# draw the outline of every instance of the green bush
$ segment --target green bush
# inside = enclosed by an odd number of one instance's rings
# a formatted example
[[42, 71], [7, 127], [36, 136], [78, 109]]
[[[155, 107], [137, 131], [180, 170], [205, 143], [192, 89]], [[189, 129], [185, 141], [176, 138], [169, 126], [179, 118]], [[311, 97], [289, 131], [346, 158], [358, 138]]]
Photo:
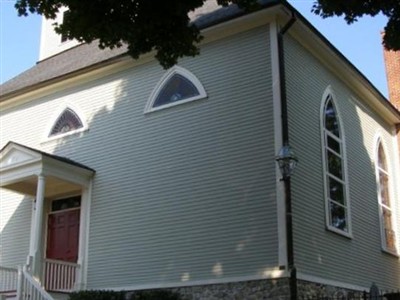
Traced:
[[125, 300], [125, 296], [126, 292], [122, 291], [118, 292], [117, 291], [95, 290], [92, 290], [88, 291], [82, 291], [71, 293], [69, 296], [69, 300]]
[[180, 294], [167, 290], [148, 290], [131, 292], [119, 291], [93, 290], [88, 291], [82, 291], [71, 293], [69, 296], [69, 300], [183, 300]]
[[140, 291], [134, 292], [130, 298], [130, 300], [182, 300], [181, 296], [178, 293], [167, 290], [149, 290], [147, 291]]

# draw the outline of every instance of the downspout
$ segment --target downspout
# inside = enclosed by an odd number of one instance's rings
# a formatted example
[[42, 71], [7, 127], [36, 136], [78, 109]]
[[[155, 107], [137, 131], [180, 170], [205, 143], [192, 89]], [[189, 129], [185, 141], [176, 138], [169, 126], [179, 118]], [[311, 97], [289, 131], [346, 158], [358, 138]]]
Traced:
[[[283, 178], [285, 194], [286, 239], [287, 249], [287, 265], [290, 276], [289, 282], [290, 290], [290, 300], [297, 300], [297, 276], [294, 261], [293, 232], [292, 213], [291, 186], [290, 175], [289, 177]], [[284, 35], [296, 21], [295, 15], [292, 12], [292, 17], [278, 33], [277, 40], [278, 38], [278, 52], [280, 85], [281, 103], [282, 134], [283, 145], [289, 145], [288, 109], [287, 106], [286, 81], [285, 70], [283, 37]]]

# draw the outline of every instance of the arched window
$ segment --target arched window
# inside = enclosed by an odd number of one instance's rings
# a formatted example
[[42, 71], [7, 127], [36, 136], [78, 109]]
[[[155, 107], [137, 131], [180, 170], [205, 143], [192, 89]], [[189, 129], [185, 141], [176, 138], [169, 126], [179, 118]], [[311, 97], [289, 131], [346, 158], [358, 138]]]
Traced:
[[203, 87], [199, 80], [190, 72], [180, 67], [175, 66], [164, 75], [156, 86], [151, 95], [145, 110], [145, 112], [153, 111], [196, 100], [204, 98], [207, 96]]
[[63, 111], [57, 119], [52, 128], [50, 132], [48, 137], [53, 137], [59, 135], [65, 134], [69, 132], [73, 132], [84, 127], [83, 123], [79, 117], [71, 108], [67, 107]]
[[347, 181], [345, 169], [344, 141], [343, 137], [343, 133], [340, 122], [334, 102], [333, 96], [328, 93], [323, 102], [321, 121], [322, 121], [323, 156], [324, 162], [325, 184], [326, 219], [328, 229], [346, 235], [350, 235], [350, 216], [348, 195], [347, 188]]
[[382, 246], [384, 250], [394, 253], [397, 253], [396, 244], [396, 236], [394, 228], [393, 205], [390, 194], [390, 180], [389, 173], [385, 151], [381, 141], [379, 140], [378, 142], [376, 164], [375, 163], [378, 188], [378, 197], [380, 216], [381, 224], [382, 242]]

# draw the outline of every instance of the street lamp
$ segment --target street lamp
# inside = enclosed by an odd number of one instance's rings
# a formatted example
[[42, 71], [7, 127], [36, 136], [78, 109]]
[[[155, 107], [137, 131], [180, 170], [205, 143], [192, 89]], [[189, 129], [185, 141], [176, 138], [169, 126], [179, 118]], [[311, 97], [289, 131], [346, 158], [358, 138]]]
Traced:
[[293, 173], [298, 161], [297, 157], [295, 155], [293, 150], [286, 141], [280, 150], [278, 154], [275, 158], [279, 166], [282, 176], [281, 180], [284, 184], [285, 208], [286, 231], [287, 263], [288, 268], [290, 275], [290, 300], [297, 300], [297, 273], [294, 261], [293, 234], [292, 211], [291, 188], [291, 183], [290, 178]]
[[284, 180], [288, 179], [292, 175], [297, 164], [298, 160], [294, 153], [293, 149], [287, 144], [285, 144], [280, 150], [277, 156], [276, 155], [276, 160], [278, 163], [282, 176], [282, 180]]

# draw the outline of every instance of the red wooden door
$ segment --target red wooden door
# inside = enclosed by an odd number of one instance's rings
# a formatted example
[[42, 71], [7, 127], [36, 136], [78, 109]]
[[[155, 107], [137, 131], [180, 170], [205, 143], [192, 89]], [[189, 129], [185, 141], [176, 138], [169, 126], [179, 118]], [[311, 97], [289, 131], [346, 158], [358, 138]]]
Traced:
[[49, 215], [48, 224], [47, 245], [46, 258], [76, 263], [78, 258], [79, 236], [79, 231], [80, 209], [74, 209], [76, 210], [60, 211]]

